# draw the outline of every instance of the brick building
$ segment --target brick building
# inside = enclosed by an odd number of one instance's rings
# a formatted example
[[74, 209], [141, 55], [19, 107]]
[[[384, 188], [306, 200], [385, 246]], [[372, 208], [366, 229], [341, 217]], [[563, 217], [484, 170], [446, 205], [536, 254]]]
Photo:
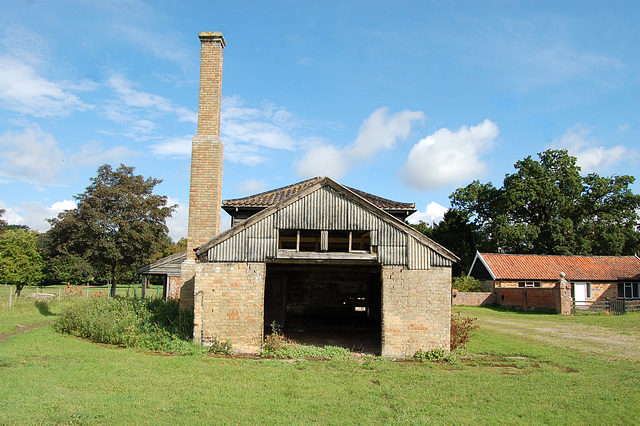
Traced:
[[614, 300], [624, 300], [628, 310], [640, 310], [640, 259], [636, 256], [578, 256], [509, 254], [491, 253], [477, 253], [469, 273], [469, 275], [483, 282], [485, 286], [493, 290], [497, 304], [507, 307], [519, 307], [525, 309], [544, 308], [555, 309], [555, 293], [552, 289], [557, 288], [561, 272], [570, 285], [571, 299], [576, 308], [606, 309], [607, 303]]
[[[219, 138], [222, 56], [225, 41], [221, 33], [201, 33], [201, 85], [197, 135], [193, 138], [187, 251], [183, 257], [176, 256], [172, 264], [181, 263], [181, 280], [174, 280], [168, 294], [180, 294], [181, 306], [194, 312], [194, 341], [207, 345], [215, 339], [230, 339], [235, 351], [251, 353], [258, 350], [274, 322], [299, 340], [324, 344], [335, 344], [396, 357], [411, 356], [418, 350], [450, 349], [451, 266], [457, 259], [455, 255], [406, 224], [403, 220], [414, 211], [414, 204], [396, 202], [343, 186], [327, 177], [312, 179], [249, 197], [220, 202], [223, 146]], [[220, 205], [232, 216], [232, 227], [220, 234]], [[155, 272], [150, 266], [145, 273]]]

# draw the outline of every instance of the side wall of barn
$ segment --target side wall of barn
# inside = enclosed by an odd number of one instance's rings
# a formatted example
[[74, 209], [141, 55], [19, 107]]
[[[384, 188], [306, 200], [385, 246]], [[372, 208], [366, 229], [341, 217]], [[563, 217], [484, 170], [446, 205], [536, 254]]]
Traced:
[[222, 341], [229, 339], [234, 350], [241, 353], [253, 353], [259, 350], [263, 341], [264, 303], [264, 296], [266, 269], [266, 263], [257, 263], [230, 262], [226, 263], [197, 263], [194, 288], [194, 341], [204, 345], [211, 345], [215, 340]]
[[433, 267], [428, 270], [412, 270], [399, 266], [386, 266], [382, 266], [382, 355], [395, 358], [412, 356], [419, 350], [426, 351], [436, 349], [450, 350], [451, 286], [451, 268], [445, 267]]

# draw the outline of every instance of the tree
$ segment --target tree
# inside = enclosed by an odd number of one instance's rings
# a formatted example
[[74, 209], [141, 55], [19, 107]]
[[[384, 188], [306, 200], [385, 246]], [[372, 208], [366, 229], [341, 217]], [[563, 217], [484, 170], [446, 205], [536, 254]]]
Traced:
[[7, 225], [7, 223], [6, 221], [2, 219], [3, 214], [4, 216], [5, 211], [4, 209], [0, 209], [0, 233], [2, 232]]
[[48, 220], [52, 226], [48, 233], [50, 248], [52, 257], [66, 256], [68, 262], [73, 260], [72, 256], [88, 262], [96, 273], [111, 283], [111, 293], [114, 297], [117, 284], [138, 267], [146, 263], [162, 248], [167, 236], [166, 218], [170, 217], [176, 206], [167, 206], [167, 196], [153, 195], [153, 189], [161, 180], [134, 175], [134, 168], [123, 165], [114, 170], [108, 165], [102, 165], [84, 193], [75, 196], [77, 208], [60, 213], [57, 218]]
[[0, 275], [9, 283], [16, 284], [16, 296], [19, 297], [22, 289], [25, 285], [40, 285], [44, 278], [44, 262], [38, 247], [39, 236], [37, 232], [24, 229], [16, 229], [14, 230], [7, 230], [0, 234]]
[[638, 248], [640, 237], [638, 229], [639, 221], [640, 196], [634, 194], [629, 187], [635, 180], [630, 176], [602, 177], [594, 173], [582, 177], [575, 157], [570, 156], [566, 150], [548, 150], [538, 154], [539, 161], [528, 157], [515, 163], [516, 173], [506, 175], [501, 188], [475, 181], [466, 187], [456, 190], [450, 197], [453, 208], [467, 214], [471, 223], [476, 227], [479, 238], [479, 248], [484, 251], [501, 251], [515, 253], [554, 254], [589, 254], [610, 255], [633, 254]]
[[452, 251], [460, 258], [460, 261], [454, 264], [452, 270], [453, 276], [466, 275], [470, 268], [476, 252], [478, 241], [478, 233], [475, 225], [469, 221], [469, 214], [455, 209], [449, 209], [444, 215], [443, 220], [438, 223], [434, 223], [430, 226], [422, 222], [416, 225], [412, 225], [415, 229]]

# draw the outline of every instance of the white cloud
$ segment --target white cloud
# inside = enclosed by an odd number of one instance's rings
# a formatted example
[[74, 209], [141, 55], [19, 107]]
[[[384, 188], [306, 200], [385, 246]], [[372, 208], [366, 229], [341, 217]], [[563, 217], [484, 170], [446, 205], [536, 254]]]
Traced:
[[312, 145], [296, 164], [297, 174], [302, 177], [321, 176], [325, 175], [337, 179], [341, 178], [352, 166], [358, 160], [367, 160], [373, 158], [379, 151], [393, 148], [399, 139], [407, 137], [411, 130], [413, 122], [424, 119], [424, 112], [404, 110], [394, 114], [389, 114], [389, 109], [384, 107], [376, 110], [364, 121], [359, 130], [356, 140], [351, 144], [342, 148], [331, 145], [319, 143]]
[[50, 207], [37, 203], [23, 202], [18, 206], [10, 207], [0, 200], [0, 207], [6, 210], [3, 217], [9, 224], [18, 225], [25, 225], [32, 229], [36, 230], [40, 232], [45, 232], [51, 228], [46, 219], [55, 218], [62, 211], [76, 208], [76, 203], [71, 200], [65, 200], [53, 203]]
[[297, 173], [300, 177], [307, 178], [317, 176], [328, 176], [334, 179], [340, 179], [348, 170], [351, 166], [351, 161], [344, 151], [332, 145], [318, 145], [309, 149], [301, 159], [296, 162]]
[[160, 157], [187, 158], [191, 155], [191, 146], [192, 136], [185, 136], [181, 137], [171, 138], [149, 145], [149, 147], [152, 153]]
[[393, 114], [389, 115], [389, 108], [384, 107], [376, 110], [364, 121], [359, 130], [357, 139], [346, 150], [352, 159], [369, 159], [376, 155], [380, 150], [393, 148], [399, 138], [406, 138], [411, 130], [412, 122], [424, 119], [424, 113], [419, 111], [410, 111], [406, 110]]
[[39, 126], [35, 125], [19, 133], [7, 132], [0, 136], [0, 157], [2, 161], [0, 169], [0, 176], [32, 183], [49, 184], [55, 183], [59, 172], [63, 168], [65, 157], [52, 134], [42, 131]]
[[295, 119], [287, 110], [269, 103], [265, 103], [259, 108], [246, 107], [241, 99], [237, 96], [223, 97], [221, 112], [221, 138], [225, 148], [229, 147], [229, 160], [250, 165], [255, 165], [266, 160], [265, 150], [269, 149], [284, 150], [294, 150], [298, 144], [293, 135], [295, 129], [299, 127], [299, 123]]
[[443, 220], [444, 216], [448, 209], [448, 208], [441, 205], [435, 202], [431, 202], [431, 203], [427, 205], [424, 212], [417, 211], [406, 219], [410, 224], [417, 224], [421, 222], [431, 225], [434, 223], [438, 224]]
[[450, 184], [465, 182], [482, 176], [486, 171], [487, 165], [481, 158], [481, 154], [491, 148], [499, 133], [498, 125], [487, 119], [475, 126], [463, 126], [455, 131], [443, 128], [421, 140], [411, 149], [402, 173], [408, 185], [421, 190], [428, 190]]
[[64, 90], [60, 84], [48, 80], [39, 75], [34, 67], [20, 60], [3, 55], [0, 59], [0, 105], [5, 108], [25, 114], [29, 114], [39, 117], [51, 117], [67, 115], [76, 110], [84, 110], [90, 108], [76, 96]]
[[251, 179], [241, 182], [236, 186], [239, 193], [249, 195], [259, 193], [263, 191], [268, 187], [265, 181], [255, 179]]
[[113, 90], [118, 98], [103, 106], [103, 113], [105, 117], [117, 123], [129, 126], [130, 130], [127, 136], [137, 139], [143, 138], [157, 127], [155, 120], [160, 116], [173, 115], [178, 121], [196, 123], [198, 114], [180, 105], [175, 105], [169, 100], [161, 96], [142, 91], [134, 90], [132, 82], [121, 76], [113, 76], [105, 84]]
[[80, 151], [74, 154], [69, 157], [70, 164], [74, 167], [83, 166], [93, 166], [107, 163], [118, 162], [122, 162], [129, 157], [140, 155], [140, 153], [132, 150], [125, 146], [118, 146], [107, 149], [102, 148], [101, 142], [93, 141], [82, 146]]
[[172, 240], [177, 241], [181, 238], [187, 237], [188, 225], [188, 202], [185, 204], [180, 204], [179, 200], [174, 198], [168, 197], [167, 201], [167, 205], [177, 205], [171, 217], [167, 218], [166, 223], [169, 230], [169, 235]]
[[64, 201], [54, 203], [50, 208], [50, 210], [56, 214], [56, 215], [61, 212], [67, 210], [72, 210], [76, 208], [77, 206], [76, 202], [72, 200], [62, 200]]
[[577, 158], [577, 164], [581, 169], [585, 173], [609, 171], [617, 164], [627, 161], [638, 156], [638, 151], [619, 145], [607, 148], [603, 146], [599, 140], [591, 136], [592, 128], [579, 123], [570, 128], [558, 139], [552, 142], [551, 147], [557, 149], [567, 149], [568, 153]]

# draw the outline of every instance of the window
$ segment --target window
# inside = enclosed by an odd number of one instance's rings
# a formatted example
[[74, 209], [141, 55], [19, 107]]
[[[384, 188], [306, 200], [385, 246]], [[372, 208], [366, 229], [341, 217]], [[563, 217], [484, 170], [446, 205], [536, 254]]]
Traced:
[[636, 282], [619, 282], [618, 285], [618, 298], [622, 299], [625, 298], [640, 298], [640, 283]]
[[371, 231], [353, 231], [347, 230], [331, 231], [309, 230], [279, 229], [278, 249], [302, 252], [318, 252], [371, 253]]
[[300, 240], [299, 251], [304, 252], [316, 252], [320, 251], [320, 244], [321, 234], [319, 230], [301, 230], [299, 236], [300, 234]]
[[328, 231], [328, 252], [350, 252], [350, 231]]
[[528, 281], [524, 281], [522, 282], [518, 282], [518, 287], [523, 288], [537, 288], [541, 287], [541, 283], [539, 282]]
[[298, 250], [298, 230], [293, 230], [284, 229], [279, 231], [279, 249], [292, 250]]

